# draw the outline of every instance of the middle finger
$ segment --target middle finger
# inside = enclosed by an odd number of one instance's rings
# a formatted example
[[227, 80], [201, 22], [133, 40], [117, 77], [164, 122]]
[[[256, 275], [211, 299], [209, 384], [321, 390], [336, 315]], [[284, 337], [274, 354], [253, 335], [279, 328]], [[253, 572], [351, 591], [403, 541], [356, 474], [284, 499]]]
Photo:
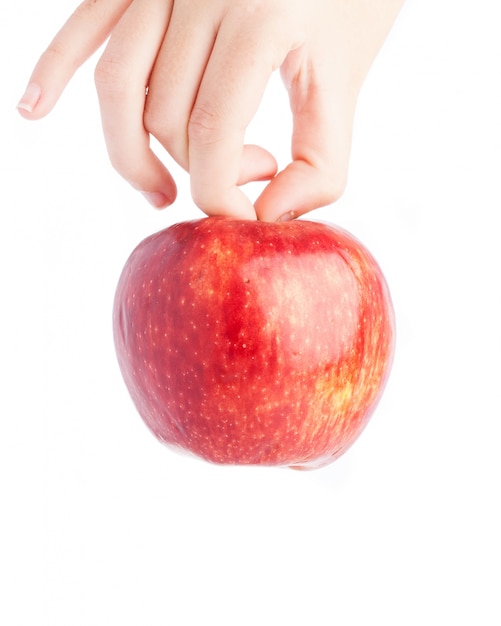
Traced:
[[219, 19], [212, 3], [178, 0], [174, 5], [168, 29], [153, 68], [149, 81], [148, 97], [146, 102], [144, 120], [146, 128], [185, 170], [189, 170], [188, 153], [188, 123], [203, 75], [213, 48], [219, 26]]

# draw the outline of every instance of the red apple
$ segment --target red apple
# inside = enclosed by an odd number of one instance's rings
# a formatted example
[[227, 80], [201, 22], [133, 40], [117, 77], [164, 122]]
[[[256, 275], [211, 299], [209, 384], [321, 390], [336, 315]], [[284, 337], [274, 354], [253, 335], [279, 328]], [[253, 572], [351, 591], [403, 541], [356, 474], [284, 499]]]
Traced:
[[365, 247], [347, 232], [326, 223], [297, 220], [278, 224], [213, 217], [177, 224], [145, 239], [132, 253], [119, 280], [114, 307], [114, 333], [117, 356], [127, 386], [138, 411], [152, 432], [163, 442], [215, 463], [271, 465], [311, 468], [324, 466], [345, 452], [363, 430], [375, 408], [389, 374], [394, 348], [394, 317], [389, 292], [380, 268]]

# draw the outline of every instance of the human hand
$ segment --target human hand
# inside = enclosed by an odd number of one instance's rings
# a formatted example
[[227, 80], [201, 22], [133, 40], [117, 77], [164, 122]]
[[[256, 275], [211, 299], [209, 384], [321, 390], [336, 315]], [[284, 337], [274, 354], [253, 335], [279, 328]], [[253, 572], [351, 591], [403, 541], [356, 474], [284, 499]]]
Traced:
[[[24, 118], [39, 119], [50, 111], [77, 68], [110, 36], [95, 73], [104, 133], [110, 158], [115, 169], [158, 208], [171, 204], [177, 191], [171, 175], [149, 146], [150, 135], [154, 136], [180, 165], [189, 171], [193, 200], [205, 213], [252, 219], [273, 220], [292, 218], [339, 199], [346, 183], [354, 113], [360, 87], [404, 0], [194, 0], [85, 0], [63, 26], [35, 67], [26, 92], [18, 106]], [[274, 157], [261, 147], [244, 145], [244, 133], [258, 107], [271, 74], [279, 67], [288, 92], [293, 116], [292, 162], [278, 174]], [[270, 180], [254, 206], [238, 186], [253, 180]]]

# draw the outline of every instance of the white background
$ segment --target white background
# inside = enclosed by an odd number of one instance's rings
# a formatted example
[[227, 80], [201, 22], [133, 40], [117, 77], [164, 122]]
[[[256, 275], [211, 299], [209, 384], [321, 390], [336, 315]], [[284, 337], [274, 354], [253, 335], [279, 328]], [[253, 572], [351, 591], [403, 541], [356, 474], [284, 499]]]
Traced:
[[[464, 1], [409, 0], [364, 86], [358, 108], [348, 189], [338, 204], [310, 215], [340, 224], [365, 242], [379, 261], [391, 286], [398, 322], [398, 349], [390, 383], [373, 419], [352, 450], [327, 469], [305, 473], [279, 469], [217, 467], [172, 453], [152, 438], [132, 406], [116, 366], [110, 320], [115, 285], [126, 256], [143, 237], [174, 222], [200, 215], [191, 204], [185, 175], [175, 170], [181, 192], [174, 208], [155, 213], [110, 167], [104, 147], [92, 77], [95, 58], [78, 73], [52, 115], [37, 123], [24, 122], [14, 110], [35, 61], [73, 6], [69, 1], [1, 3], [0, 205], [0, 622], [6, 626], [154, 625], [387, 625], [501, 624], [500, 456], [501, 382], [501, 248], [498, 235], [501, 204], [501, 43], [497, 3], [490, 0]], [[248, 136], [272, 149], [284, 165], [288, 156], [289, 120], [283, 87], [275, 80]]]

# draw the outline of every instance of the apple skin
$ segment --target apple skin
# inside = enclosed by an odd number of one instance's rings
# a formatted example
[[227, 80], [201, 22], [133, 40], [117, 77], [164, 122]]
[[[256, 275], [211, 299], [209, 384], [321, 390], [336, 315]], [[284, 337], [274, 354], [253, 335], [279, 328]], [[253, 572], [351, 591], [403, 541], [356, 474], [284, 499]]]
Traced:
[[388, 288], [379, 266], [365, 247], [349, 233], [330, 224], [300, 220], [277, 223], [210, 217], [174, 225], [149, 237], [137, 246], [125, 264], [116, 292], [113, 319], [115, 346], [121, 371], [136, 408], [151, 431], [164, 443], [214, 463], [288, 466], [303, 469], [325, 466], [345, 452], [361, 434], [376, 406], [388, 377], [394, 353], [395, 333], [394, 313]]

